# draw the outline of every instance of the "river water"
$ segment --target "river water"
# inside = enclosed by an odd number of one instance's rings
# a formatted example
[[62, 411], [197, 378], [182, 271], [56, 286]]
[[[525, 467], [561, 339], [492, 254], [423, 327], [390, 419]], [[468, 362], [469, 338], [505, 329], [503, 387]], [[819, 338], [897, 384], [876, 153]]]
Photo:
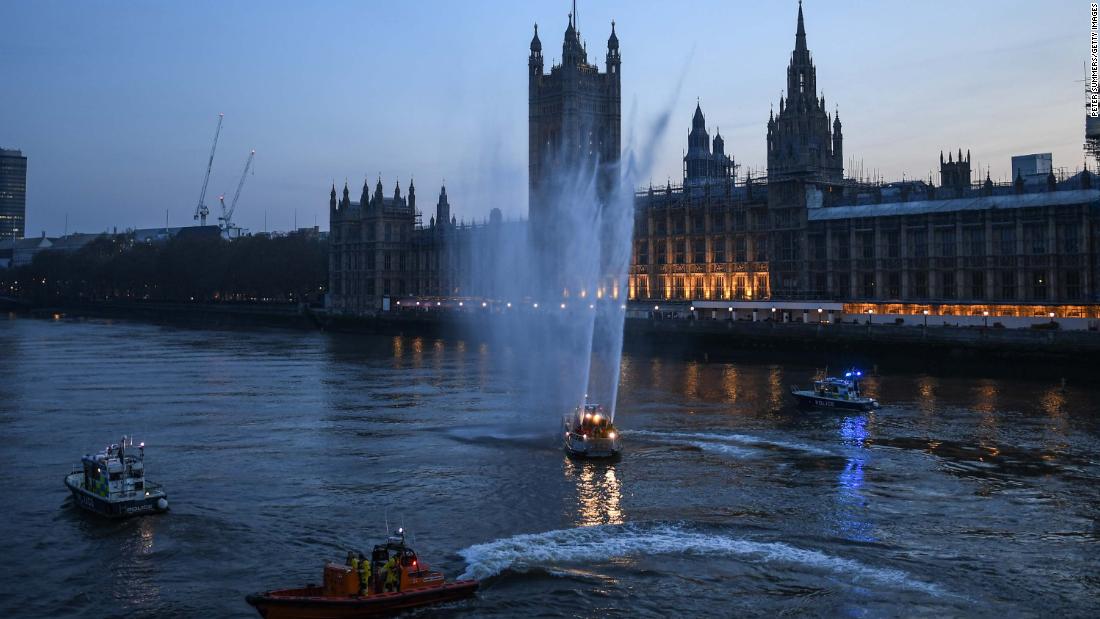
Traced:
[[[1003, 615], [1086, 616], [1095, 613], [1100, 592], [1100, 385], [897, 373], [884, 366], [865, 385], [885, 406], [871, 414], [799, 412], [786, 393], [789, 383], [807, 383], [817, 369], [796, 363], [706, 363], [628, 354], [624, 359], [617, 421], [628, 449], [618, 464], [570, 462], [557, 446], [557, 420], [518, 409], [522, 394], [509, 369], [518, 353], [468, 341], [266, 330], [206, 330], [117, 321], [0, 319], [0, 477], [6, 494], [0, 617], [256, 617], [243, 596], [255, 590], [318, 582], [323, 562], [382, 539], [386, 522], [409, 529], [422, 558], [445, 571], [484, 579], [476, 599], [412, 615], [460, 617], [628, 617], [772, 615], [884, 616]], [[61, 480], [80, 457], [128, 433], [147, 443], [147, 476], [168, 486], [170, 513], [112, 523], [75, 509]]]

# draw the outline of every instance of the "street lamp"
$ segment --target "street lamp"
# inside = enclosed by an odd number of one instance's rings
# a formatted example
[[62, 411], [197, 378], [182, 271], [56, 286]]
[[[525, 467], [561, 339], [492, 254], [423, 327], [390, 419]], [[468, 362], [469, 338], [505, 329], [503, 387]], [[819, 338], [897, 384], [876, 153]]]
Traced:
[[873, 309], [869, 309], [867, 310], [868, 316], [868, 323], [869, 325], [873, 323], [873, 317], [874, 311]]
[[927, 309], [922, 311], [923, 315], [924, 325], [925, 329], [927, 326], [927, 319], [930, 312]]
[[989, 312], [987, 311], [983, 311], [983, 328], [988, 327], [988, 320]]

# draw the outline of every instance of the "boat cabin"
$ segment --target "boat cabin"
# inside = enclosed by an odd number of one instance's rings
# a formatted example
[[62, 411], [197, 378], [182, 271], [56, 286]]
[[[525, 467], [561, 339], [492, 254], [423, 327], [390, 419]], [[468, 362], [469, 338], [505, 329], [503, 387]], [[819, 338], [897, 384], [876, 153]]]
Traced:
[[106, 498], [123, 496], [140, 492], [145, 490], [144, 473], [144, 442], [137, 446], [138, 454], [128, 453], [133, 447], [132, 440], [124, 436], [120, 444], [112, 444], [103, 451], [93, 455], [85, 455], [82, 459], [84, 489], [96, 495]]
[[847, 378], [843, 379], [839, 378], [826, 378], [826, 379], [814, 381], [814, 394], [819, 397], [848, 400], [860, 397], [860, 392], [857, 381]]

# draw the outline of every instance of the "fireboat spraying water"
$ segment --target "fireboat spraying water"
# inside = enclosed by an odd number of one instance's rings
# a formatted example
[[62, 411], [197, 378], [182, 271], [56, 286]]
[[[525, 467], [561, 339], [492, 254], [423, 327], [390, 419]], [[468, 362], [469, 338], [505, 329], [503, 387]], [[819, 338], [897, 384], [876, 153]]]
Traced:
[[598, 458], [607, 459], [620, 457], [622, 449], [621, 439], [609, 415], [602, 405], [594, 404], [585, 404], [564, 417], [563, 424], [564, 435], [563, 446], [565, 451], [570, 457], [581, 458]]

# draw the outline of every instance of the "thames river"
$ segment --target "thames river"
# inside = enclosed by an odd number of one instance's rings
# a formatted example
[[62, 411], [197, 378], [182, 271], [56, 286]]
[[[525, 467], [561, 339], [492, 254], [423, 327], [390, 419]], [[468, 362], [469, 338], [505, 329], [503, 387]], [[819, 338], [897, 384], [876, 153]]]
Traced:
[[[882, 616], [1094, 616], [1100, 595], [1100, 384], [1018, 378], [903, 373], [881, 363], [865, 387], [884, 404], [874, 413], [800, 412], [787, 394], [789, 384], [806, 384], [820, 368], [807, 361], [710, 363], [629, 354], [624, 358], [617, 422], [627, 449], [617, 464], [573, 462], [564, 457], [557, 442], [558, 419], [524, 410], [508, 365], [517, 352], [468, 341], [269, 330], [208, 330], [106, 320], [0, 318], [0, 448], [6, 497], [0, 617], [258, 617], [243, 599], [251, 591], [319, 582], [325, 559], [341, 560], [350, 548], [367, 551], [390, 527], [405, 526], [422, 558], [450, 575], [482, 578], [477, 598], [424, 612], [418, 616], [481, 617], [629, 617], [773, 615]], [[147, 445], [147, 476], [168, 487], [169, 513], [112, 523], [76, 509], [62, 481], [81, 456], [131, 433]]]

